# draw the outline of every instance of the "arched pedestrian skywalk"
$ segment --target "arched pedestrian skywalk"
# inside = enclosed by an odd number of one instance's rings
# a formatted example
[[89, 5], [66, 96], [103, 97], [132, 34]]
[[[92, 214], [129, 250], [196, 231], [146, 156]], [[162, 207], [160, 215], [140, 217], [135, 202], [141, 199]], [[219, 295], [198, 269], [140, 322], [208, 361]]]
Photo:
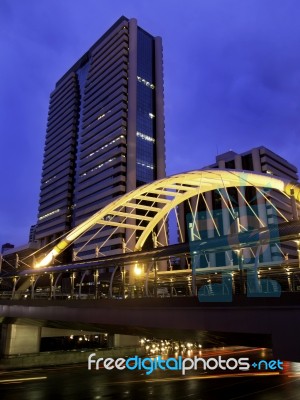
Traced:
[[48, 265], [62, 252], [79, 237], [96, 225], [131, 229], [134, 235], [139, 231], [139, 236], [134, 248], [135, 252], [141, 250], [147, 238], [159, 224], [163, 223], [168, 214], [182, 202], [195, 196], [212, 190], [233, 187], [239, 187], [252, 186], [256, 188], [268, 188], [280, 191], [288, 196], [293, 195], [296, 200], [300, 201], [300, 187], [298, 183], [293, 182], [266, 174], [233, 170], [198, 170], [174, 175], [142, 186], [120, 197], [103, 208], [68, 233], [36, 266], [43, 267]]

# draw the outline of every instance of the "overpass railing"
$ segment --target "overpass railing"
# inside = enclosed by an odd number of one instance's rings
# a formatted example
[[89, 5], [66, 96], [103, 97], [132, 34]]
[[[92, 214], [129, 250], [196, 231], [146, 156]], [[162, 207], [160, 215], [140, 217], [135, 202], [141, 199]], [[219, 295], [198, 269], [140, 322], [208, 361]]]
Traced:
[[[81, 272], [47, 273], [43, 272], [39, 275], [28, 277], [15, 276], [0, 278], [0, 299], [38, 299], [61, 300], [76, 299], [80, 300], [109, 298], [119, 300], [130, 298], [151, 297], [176, 297], [197, 296], [204, 301], [230, 301], [230, 296], [240, 294], [250, 297], [279, 297], [281, 293], [286, 292], [300, 293], [300, 271], [297, 260], [287, 260], [285, 261], [260, 264], [259, 267], [252, 265], [244, 265], [241, 271], [237, 265], [231, 266], [188, 269], [169, 271], [159, 271], [144, 267], [144, 271], [131, 282], [124, 268], [116, 267], [112, 271], [88, 270]], [[31, 285], [22, 291], [22, 284], [25, 279], [31, 279]]]

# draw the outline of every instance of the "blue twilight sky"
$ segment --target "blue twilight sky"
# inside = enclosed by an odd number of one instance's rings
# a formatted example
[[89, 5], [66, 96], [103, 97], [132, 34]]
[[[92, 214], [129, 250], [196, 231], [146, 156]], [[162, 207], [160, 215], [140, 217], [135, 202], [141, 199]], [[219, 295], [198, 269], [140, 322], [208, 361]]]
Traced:
[[164, 56], [167, 169], [168, 174], [199, 168], [214, 162], [215, 156], [230, 149], [240, 152], [259, 145], [265, 145], [299, 167], [300, 93], [300, 0], [127, 0], [0, 0], [0, 140], [0, 245], [8, 241], [18, 245], [28, 242], [28, 229], [36, 220], [49, 95], [58, 79], [121, 15], [137, 18], [139, 25], [152, 34], [163, 36]]

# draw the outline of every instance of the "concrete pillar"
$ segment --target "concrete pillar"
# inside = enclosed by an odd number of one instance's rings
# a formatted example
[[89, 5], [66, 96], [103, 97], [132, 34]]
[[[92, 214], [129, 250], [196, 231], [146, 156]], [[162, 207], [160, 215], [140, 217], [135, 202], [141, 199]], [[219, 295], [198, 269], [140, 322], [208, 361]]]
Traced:
[[128, 335], [114, 334], [113, 347], [117, 347], [136, 346], [140, 346], [139, 337], [137, 336]]
[[41, 328], [36, 326], [27, 325], [7, 324], [2, 324], [1, 329], [0, 354], [4, 356], [23, 354], [38, 353], [40, 349]]

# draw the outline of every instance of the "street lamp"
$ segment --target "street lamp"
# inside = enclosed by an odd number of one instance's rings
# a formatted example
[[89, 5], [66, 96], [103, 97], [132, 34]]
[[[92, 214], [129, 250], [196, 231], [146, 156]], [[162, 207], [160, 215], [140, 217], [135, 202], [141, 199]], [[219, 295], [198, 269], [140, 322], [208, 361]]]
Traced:
[[142, 269], [136, 262], [134, 269], [134, 273], [136, 276], [140, 276], [142, 273]]
[[142, 292], [142, 283], [140, 279], [144, 271], [143, 268], [143, 266], [139, 266], [137, 262], [136, 261], [134, 268], [134, 274], [137, 279], [136, 285], [137, 293], [138, 298], [139, 296]]

